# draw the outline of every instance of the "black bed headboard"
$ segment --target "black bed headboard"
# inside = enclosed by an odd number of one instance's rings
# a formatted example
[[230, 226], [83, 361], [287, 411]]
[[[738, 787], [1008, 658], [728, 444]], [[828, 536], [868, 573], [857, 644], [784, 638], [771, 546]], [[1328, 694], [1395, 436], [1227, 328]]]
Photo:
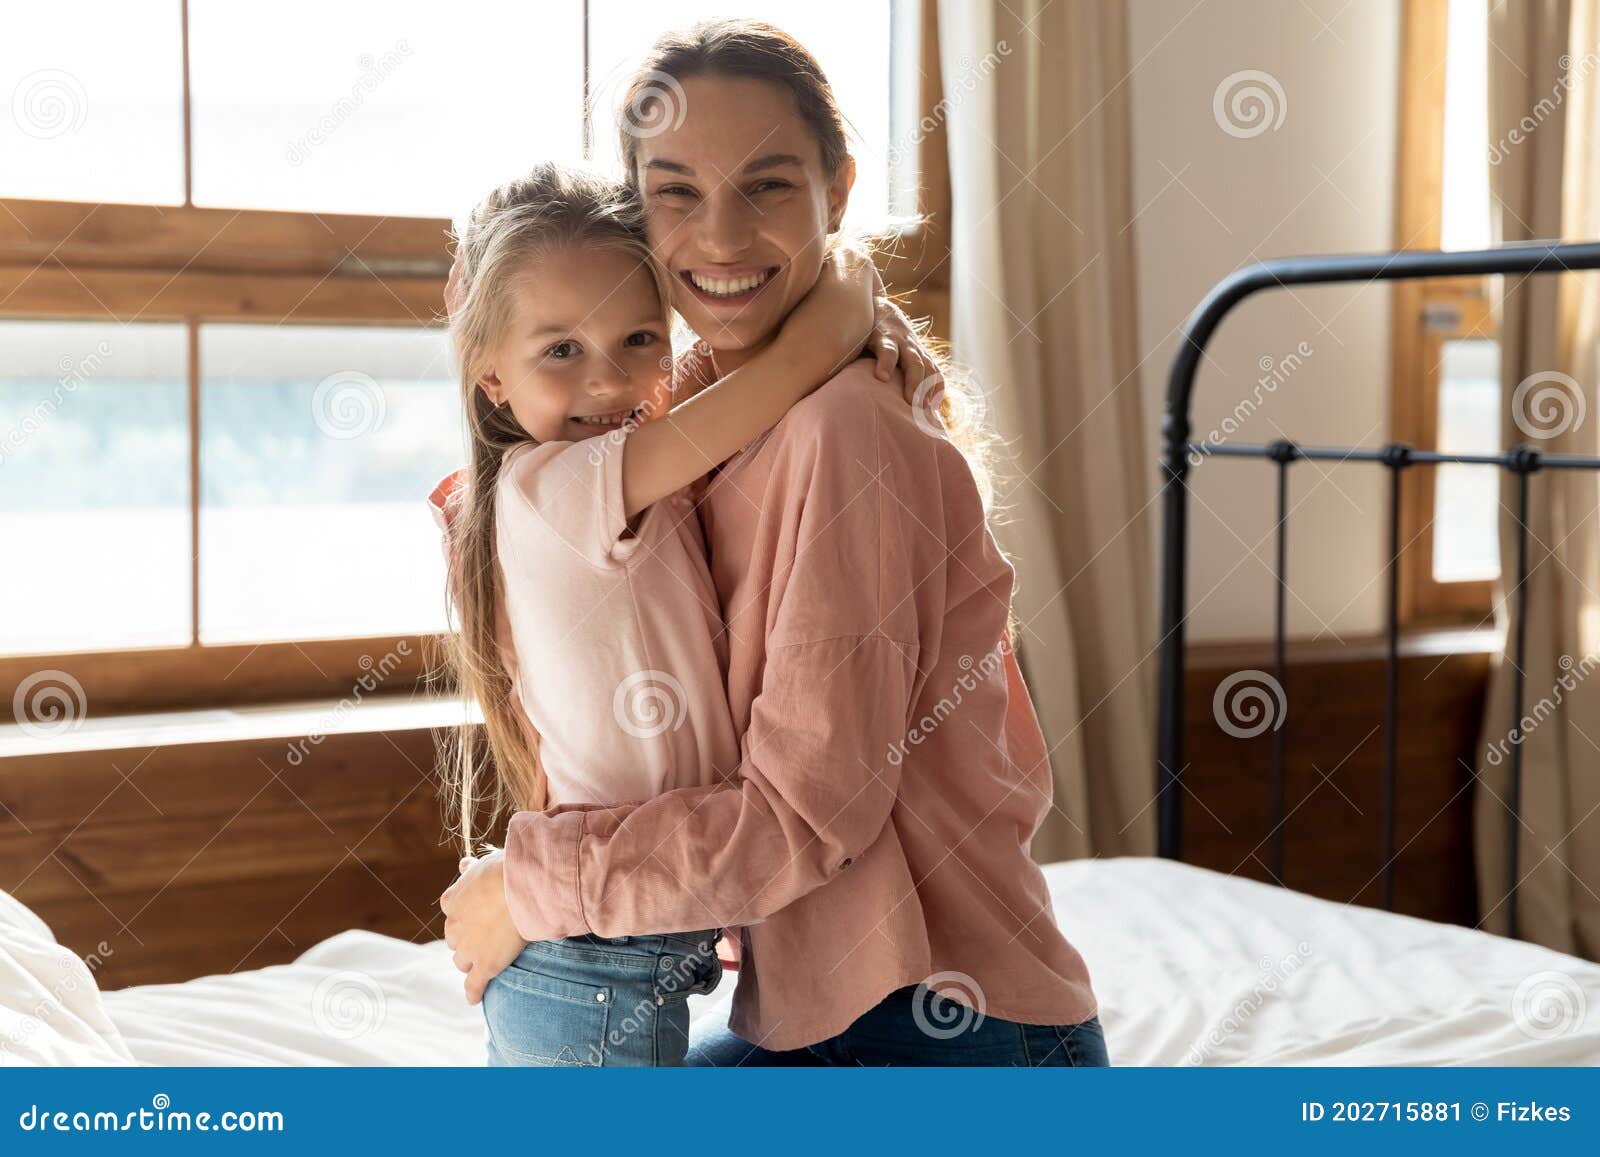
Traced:
[[[1184, 755], [1185, 621], [1189, 469], [1210, 456], [1265, 459], [1277, 465], [1278, 499], [1274, 648], [1277, 681], [1284, 684], [1287, 481], [1288, 465], [1298, 458], [1377, 463], [1390, 471], [1390, 527], [1387, 569], [1387, 679], [1382, 827], [1383, 904], [1392, 908], [1398, 711], [1398, 583], [1400, 478], [1406, 468], [1456, 462], [1508, 470], [1517, 479], [1517, 579], [1511, 591], [1514, 670], [1510, 752], [1507, 885], [1508, 929], [1515, 936], [1521, 765], [1520, 722], [1523, 716], [1528, 480], [1539, 469], [1600, 469], [1600, 458], [1546, 454], [1522, 445], [1498, 454], [1445, 454], [1397, 444], [1362, 448], [1310, 447], [1287, 441], [1253, 445], [1192, 443], [1190, 418], [1196, 376], [1206, 345], [1229, 310], [1254, 293], [1275, 287], [1512, 273], [1528, 275], [1600, 269], [1600, 243], [1535, 243], [1473, 251], [1399, 251], [1380, 254], [1293, 258], [1263, 262], [1239, 270], [1216, 285], [1185, 322], [1170, 372], [1162, 432], [1161, 481], [1163, 513], [1156, 778], [1159, 856], [1180, 859]], [[1284, 729], [1275, 730], [1272, 763], [1274, 874], [1283, 879]]]

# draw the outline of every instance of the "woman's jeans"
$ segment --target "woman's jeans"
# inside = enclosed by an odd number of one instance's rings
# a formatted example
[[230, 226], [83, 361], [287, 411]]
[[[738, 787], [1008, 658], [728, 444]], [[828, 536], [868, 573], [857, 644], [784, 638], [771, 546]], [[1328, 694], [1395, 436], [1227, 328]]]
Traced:
[[767, 1050], [742, 1040], [720, 1023], [696, 1035], [687, 1063], [700, 1066], [969, 1066], [1085, 1067], [1109, 1065], [1107, 1048], [1098, 1015], [1076, 1025], [1057, 1026], [1023, 1024], [985, 1015], [919, 985], [898, 989], [851, 1024], [842, 1034], [792, 1052]]
[[715, 948], [721, 930], [609, 938], [587, 935], [528, 944], [513, 963], [488, 983], [482, 1004], [489, 1032], [488, 1063], [492, 1066], [678, 1066], [684, 1063], [688, 1045], [688, 996], [712, 991], [723, 973]]

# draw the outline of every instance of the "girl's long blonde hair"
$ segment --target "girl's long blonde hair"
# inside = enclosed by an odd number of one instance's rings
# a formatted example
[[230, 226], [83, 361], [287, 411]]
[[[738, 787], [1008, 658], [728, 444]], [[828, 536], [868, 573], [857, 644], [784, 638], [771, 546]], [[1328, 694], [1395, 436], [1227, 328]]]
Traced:
[[[495, 505], [496, 484], [504, 457], [515, 447], [533, 441], [506, 404], [494, 405], [478, 385], [510, 326], [516, 283], [542, 255], [573, 247], [608, 249], [634, 255], [652, 272], [639, 205], [625, 185], [579, 169], [544, 163], [486, 196], [455, 233], [455, 262], [447, 295], [469, 443], [469, 461], [464, 481], [447, 500], [447, 589], [455, 620], [444, 636], [442, 681], [452, 681], [466, 702], [480, 705], [484, 726], [463, 722], [442, 748], [443, 778], [458, 813], [460, 848], [467, 856], [492, 846], [481, 840], [475, 848], [474, 819], [483, 803], [490, 805], [482, 823], [491, 832], [504, 811], [543, 810], [548, 802], [546, 778], [539, 759], [539, 737], [518, 704], [502, 646], [510, 646], [501, 608]], [[484, 796], [477, 785], [487, 777], [492, 790]]]

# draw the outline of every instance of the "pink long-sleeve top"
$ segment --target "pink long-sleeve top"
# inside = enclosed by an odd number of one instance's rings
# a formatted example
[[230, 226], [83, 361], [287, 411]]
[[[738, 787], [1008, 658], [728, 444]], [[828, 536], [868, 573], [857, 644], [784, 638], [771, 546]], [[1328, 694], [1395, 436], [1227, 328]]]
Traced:
[[793, 408], [777, 426], [729, 460], [710, 485], [700, 508], [728, 637], [727, 694], [742, 753], [732, 781], [677, 790], [635, 804], [565, 806], [513, 815], [507, 832], [506, 895], [517, 929], [530, 941], [592, 932], [608, 936], [742, 925], [742, 966], [729, 1026], [743, 1038], [774, 1050], [800, 1047], [836, 1035], [895, 988], [928, 980], [989, 1015], [1027, 1023], [1070, 1024], [1097, 1012], [1087, 966], [1055, 923], [1045, 879], [1027, 849], [1052, 799], [1047, 751], [1026, 689], [1004, 636], [1014, 575], [988, 530], [975, 480], [957, 447], [915, 421], [896, 381], [878, 382], [869, 361], [858, 361]]

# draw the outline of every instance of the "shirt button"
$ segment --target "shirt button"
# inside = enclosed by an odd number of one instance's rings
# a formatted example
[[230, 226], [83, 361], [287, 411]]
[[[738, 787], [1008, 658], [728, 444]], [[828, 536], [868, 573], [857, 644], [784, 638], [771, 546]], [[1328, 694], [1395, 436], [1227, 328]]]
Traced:
[[596, 992], [595, 1000], [598, 1002], [604, 1003], [607, 999], [605, 991]]

